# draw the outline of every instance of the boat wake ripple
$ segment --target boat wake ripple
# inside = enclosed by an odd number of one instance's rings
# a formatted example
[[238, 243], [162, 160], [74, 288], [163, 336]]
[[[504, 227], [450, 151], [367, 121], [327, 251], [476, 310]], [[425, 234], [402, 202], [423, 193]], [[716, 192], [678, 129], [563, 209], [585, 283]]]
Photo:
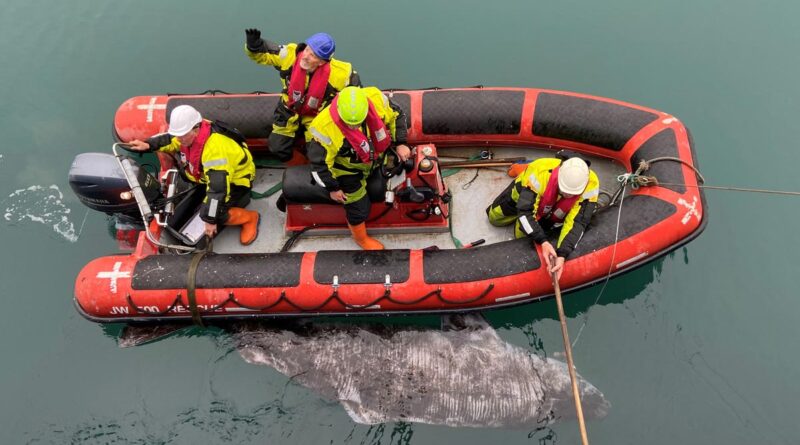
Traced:
[[[54, 231], [68, 241], [75, 242], [79, 239], [74, 226], [69, 219], [70, 209], [62, 203], [63, 195], [57, 185], [44, 186], [34, 185], [24, 189], [19, 189], [10, 194], [3, 204], [5, 205], [4, 218], [8, 223], [15, 224], [30, 221], [37, 222], [52, 227]], [[0, 163], [2, 159], [0, 154]]]

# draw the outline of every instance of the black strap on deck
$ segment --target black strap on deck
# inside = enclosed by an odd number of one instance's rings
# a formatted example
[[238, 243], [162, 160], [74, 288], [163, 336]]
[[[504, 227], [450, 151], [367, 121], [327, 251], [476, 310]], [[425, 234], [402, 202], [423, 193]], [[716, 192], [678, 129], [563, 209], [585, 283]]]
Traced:
[[193, 322], [196, 326], [204, 327], [196, 301], [196, 273], [200, 263], [206, 255], [207, 253], [211, 252], [211, 241], [208, 239], [207, 248], [194, 254], [190, 263], [187, 273], [187, 299]]

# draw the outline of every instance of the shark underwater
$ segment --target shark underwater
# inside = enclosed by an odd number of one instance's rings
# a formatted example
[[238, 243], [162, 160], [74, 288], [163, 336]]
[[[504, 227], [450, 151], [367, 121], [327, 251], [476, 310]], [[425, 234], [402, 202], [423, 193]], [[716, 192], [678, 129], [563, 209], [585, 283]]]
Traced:
[[[402, 421], [461, 427], [495, 427], [516, 428], [537, 427], [560, 420], [576, 418], [567, 364], [550, 358], [544, 358], [504, 341], [480, 314], [444, 315], [441, 329], [412, 326], [303, 322], [280, 324], [237, 324], [227, 328], [240, 355], [248, 363], [269, 366], [289, 377], [291, 381], [313, 390], [323, 398], [338, 402], [356, 423], [373, 424]], [[601, 419], [607, 415], [611, 405], [596, 387], [579, 376], [579, 388], [584, 415], [588, 419]], [[170, 328], [129, 328], [120, 340], [121, 347], [144, 343], [150, 338], [163, 336]]]

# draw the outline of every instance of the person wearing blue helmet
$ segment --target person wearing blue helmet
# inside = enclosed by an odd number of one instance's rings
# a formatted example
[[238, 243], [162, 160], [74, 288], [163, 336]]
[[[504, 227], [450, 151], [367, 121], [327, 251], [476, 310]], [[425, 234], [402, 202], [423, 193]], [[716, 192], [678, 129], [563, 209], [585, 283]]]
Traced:
[[295, 139], [302, 133], [306, 143], [312, 139], [308, 129], [309, 125], [319, 111], [326, 107], [337, 93], [348, 86], [362, 86], [359, 76], [350, 63], [334, 59], [335, 41], [331, 36], [325, 33], [314, 34], [302, 43], [291, 43], [280, 45], [262, 38], [260, 30], [253, 28], [245, 29], [246, 37], [245, 51], [249, 58], [259, 64], [273, 66], [279, 73], [282, 85], [282, 94], [273, 116], [272, 131], [268, 139], [270, 153], [280, 161], [286, 162], [292, 159]]

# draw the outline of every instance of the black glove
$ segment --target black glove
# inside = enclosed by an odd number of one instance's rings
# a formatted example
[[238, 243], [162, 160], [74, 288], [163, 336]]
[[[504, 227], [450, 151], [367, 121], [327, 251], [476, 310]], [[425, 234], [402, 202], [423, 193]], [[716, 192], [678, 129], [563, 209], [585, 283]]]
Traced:
[[263, 40], [261, 38], [261, 32], [259, 29], [251, 28], [245, 30], [246, 35], [247, 47], [252, 50], [259, 48], [263, 44]]

